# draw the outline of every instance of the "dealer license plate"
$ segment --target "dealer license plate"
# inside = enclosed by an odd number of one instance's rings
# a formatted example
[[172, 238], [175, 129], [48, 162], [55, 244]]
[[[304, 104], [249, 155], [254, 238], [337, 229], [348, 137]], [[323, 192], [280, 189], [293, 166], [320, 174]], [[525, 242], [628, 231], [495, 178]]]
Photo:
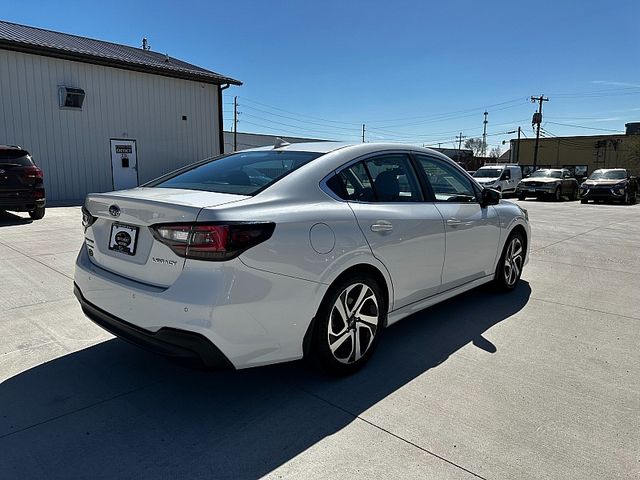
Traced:
[[123, 253], [131, 256], [135, 255], [137, 242], [138, 227], [114, 223], [111, 228], [111, 231], [109, 243], [109, 249], [115, 251]]

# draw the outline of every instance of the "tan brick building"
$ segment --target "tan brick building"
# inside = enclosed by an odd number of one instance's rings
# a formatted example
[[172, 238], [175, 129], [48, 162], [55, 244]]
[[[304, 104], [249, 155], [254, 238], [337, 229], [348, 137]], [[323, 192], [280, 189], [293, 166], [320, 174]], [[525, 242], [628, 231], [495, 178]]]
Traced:
[[[541, 137], [539, 141], [538, 159], [537, 164], [539, 168], [569, 168], [578, 176], [585, 176], [599, 168], [628, 168], [635, 176], [640, 176], [640, 134], [632, 134], [635, 130], [628, 127], [636, 124], [628, 124], [627, 134], [556, 137]], [[532, 169], [533, 163], [535, 139], [520, 139], [519, 145], [520, 151], [518, 156], [518, 140], [511, 140], [510, 162], [518, 163], [522, 166], [525, 173]]]

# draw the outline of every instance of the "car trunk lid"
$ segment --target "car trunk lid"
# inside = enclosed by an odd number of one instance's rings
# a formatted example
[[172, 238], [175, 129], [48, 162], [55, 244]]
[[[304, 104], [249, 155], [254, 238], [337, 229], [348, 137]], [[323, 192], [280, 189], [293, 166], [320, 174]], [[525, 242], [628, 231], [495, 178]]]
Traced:
[[184, 258], [177, 255], [166, 245], [155, 239], [149, 226], [159, 224], [172, 223], [195, 222], [201, 209], [205, 207], [213, 207], [244, 200], [247, 196], [200, 191], [162, 188], [140, 188], [102, 194], [90, 194], [85, 203], [85, 207], [95, 220], [85, 234], [86, 243], [92, 263], [112, 272], [134, 280], [157, 286], [168, 287], [178, 278], [184, 265]]

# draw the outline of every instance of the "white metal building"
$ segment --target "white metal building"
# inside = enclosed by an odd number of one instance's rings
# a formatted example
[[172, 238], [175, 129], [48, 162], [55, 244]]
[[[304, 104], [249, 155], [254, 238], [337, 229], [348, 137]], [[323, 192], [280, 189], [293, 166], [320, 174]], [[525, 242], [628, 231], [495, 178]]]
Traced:
[[222, 129], [222, 90], [230, 85], [241, 85], [240, 81], [201, 68], [157, 52], [0, 21], [0, 144], [19, 145], [31, 152], [35, 161], [45, 171], [45, 185], [48, 202], [79, 203], [88, 192], [107, 191], [135, 186], [181, 166], [222, 152], [224, 143]]

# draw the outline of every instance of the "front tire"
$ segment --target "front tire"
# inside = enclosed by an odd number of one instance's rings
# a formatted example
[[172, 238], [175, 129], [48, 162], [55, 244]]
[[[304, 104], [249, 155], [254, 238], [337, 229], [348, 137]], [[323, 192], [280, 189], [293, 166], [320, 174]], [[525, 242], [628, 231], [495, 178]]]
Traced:
[[45, 208], [44, 206], [42, 207], [37, 207], [33, 210], [28, 212], [31, 219], [36, 220], [42, 219], [44, 217], [45, 213]]
[[505, 245], [504, 249], [497, 266], [495, 275], [494, 284], [499, 291], [510, 291], [514, 289], [518, 282], [521, 276], [525, 258], [525, 241], [521, 232], [513, 232], [508, 239]]
[[581, 204], [587, 204], [588, 202], [588, 200], [586, 199], [582, 199], [580, 200]]
[[344, 375], [353, 373], [361, 368], [370, 358], [378, 342], [381, 329], [385, 322], [387, 311], [386, 300], [381, 287], [375, 280], [363, 274], [353, 274], [333, 285], [327, 293], [317, 313], [311, 351], [313, 358], [321, 368], [333, 374]]

